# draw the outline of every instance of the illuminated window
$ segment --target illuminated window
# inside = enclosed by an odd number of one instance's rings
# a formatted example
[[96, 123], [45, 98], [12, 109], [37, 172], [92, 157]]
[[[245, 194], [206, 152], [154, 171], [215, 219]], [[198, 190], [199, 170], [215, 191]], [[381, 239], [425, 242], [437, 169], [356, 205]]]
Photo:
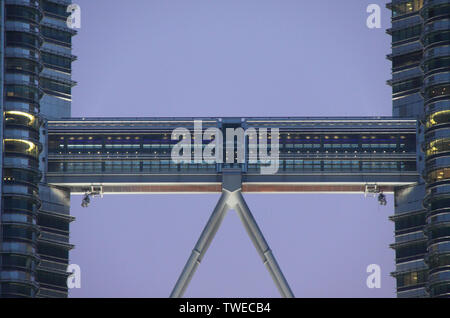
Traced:
[[440, 111], [432, 114], [428, 117], [427, 122], [427, 127], [429, 128], [433, 126], [450, 122], [450, 110], [443, 110], [445, 111]]

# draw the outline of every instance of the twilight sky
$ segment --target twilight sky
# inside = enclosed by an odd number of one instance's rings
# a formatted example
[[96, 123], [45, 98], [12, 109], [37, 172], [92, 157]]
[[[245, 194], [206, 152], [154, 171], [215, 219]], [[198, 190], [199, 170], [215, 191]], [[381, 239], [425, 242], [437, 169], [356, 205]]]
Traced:
[[[76, 117], [205, 116], [391, 116], [391, 91], [385, 81], [390, 78], [390, 64], [384, 56], [390, 52], [390, 37], [384, 32], [390, 25], [390, 13], [385, 7], [386, 1], [366, 0], [324, 1], [276, 0], [75, 0], [82, 8], [82, 27], [73, 42], [73, 52], [79, 59], [74, 63], [73, 79], [79, 83], [73, 90], [72, 116]], [[393, 196], [388, 196], [388, 207], [379, 207], [375, 199], [357, 195], [310, 194], [254, 195], [245, 196], [296, 297], [395, 297], [395, 280], [389, 275], [394, 269], [394, 252], [387, 246], [394, 241], [393, 224], [387, 217], [393, 214]], [[94, 199], [88, 210], [80, 207], [81, 197], [72, 195], [72, 214], [78, 219], [71, 225], [71, 242], [77, 246], [71, 253], [70, 263], [80, 265], [82, 272], [82, 288], [70, 290], [70, 297], [164, 297], [168, 296], [220, 195], [121, 195]], [[280, 297], [277, 290], [234, 211], [230, 211], [185, 294], [186, 297]], [[368, 29], [366, 8], [371, 2], [382, 6], [382, 29]], [[368, 289], [366, 267], [370, 264], [379, 264], [382, 270], [381, 289]]]

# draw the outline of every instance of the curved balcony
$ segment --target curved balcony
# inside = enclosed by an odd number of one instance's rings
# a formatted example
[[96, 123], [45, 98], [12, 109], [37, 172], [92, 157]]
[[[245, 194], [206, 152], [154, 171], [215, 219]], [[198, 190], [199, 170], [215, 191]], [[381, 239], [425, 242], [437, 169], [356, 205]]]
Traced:
[[425, 143], [424, 148], [426, 155], [426, 160], [429, 160], [434, 159], [438, 156], [446, 156], [450, 155], [450, 138], [444, 138], [442, 139], [435, 139], [431, 141]]
[[423, 34], [425, 35], [433, 32], [440, 31], [445, 31], [449, 29], [450, 29], [450, 20], [447, 20], [450, 16], [446, 16], [444, 15], [438, 19], [431, 21], [426, 21], [425, 26], [423, 30]]
[[41, 171], [39, 169], [39, 164], [35, 159], [18, 156], [12, 156], [11, 154], [7, 154], [9, 155], [3, 159], [7, 162], [3, 164], [3, 169], [19, 169], [22, 171], [30, 171], [38, 175], [41, 175]]
[[9, 127], [21, 127], [34, 130], [38, 132], [41, 124], [39, 117], [36, 116], [27, 112], [14, 110], [6, 110], [4, 116], [5, 124]]
[[434, 62], [439, 62], [444, 58], [439, 58], [431, 60], [430, 63], [425, 63], [423, 67], [425, 74], [423, 83], [425, 87], [428, 87], [438, 85], [444, 85], [450, 83], [450, 57], [446, 58], [445, 65], [436, 63]]
[[39, 227], [35, 224], [31, 224], [15, 222], [4, 222], [2, 224], [3, 238], [9, 240], [17, 242], [22, 242], [31, 244], [37, 247], [36, 239], [40, 236], [40, 232]]
[[440, 169], [444, 169], [450, 167], [450, 156], [439, 156], [432, 159], [427, 160], [426, 163], [426, 169], [424, 170], [424, 174], [425, 176], [432, 172]]
[[38, 160], [39, 155], [42, 148], [42, 144], [37, 144], [34, 140], [16, 139], [4, 139], [4, 149], [5, 155], [9, 153], [19, 154], [33, 158]]
[[437, 129], [450, 123], [450, 100], [444, 100], [429, 104], [426, 109], [426, 127], [427, 131]]
[[26, 21], [34, 23], [39, 24], [43, 17], [43, 13], [39, 1], [35, 0], [35, 1], [31, 0], [27, 1], [28, 0], [7, 0], [5, 4], [7, 16], [8, 20], [15, 20]]
[[9, 58], [24, 59], [40, 64], [42, 66], [41, 71], [43, 67], [43, 66], [41, 62], [40, 52], [38, 50], [25, 48], [17, 47], [7, 47], [5, 51], [5, 58]]
[[6, 182], [3, 186], [3, 194], [6, 196], [17, 195], [17, 196], [30, 198], [35, 200], [39, 200], [38, 189], [38, 187], [34, 185], [28, 185], [17, 183], [18, 182], [10, 183]]
[[6, 0], [6, 4], [9, 5], [16, 5], [21, 6], [34, 8], [35, 9], [41, 11], [39, 0]]
[[42, 45], [44, 40], [40, 33], [28, 28], [24, 27], [16, 27], [6, 31], [6, 44], [10, 47], [20, 47], [32, 49], [39, 50]]
[[434, 21], [447, 18], [450, 14], [450, 4], [445, 0], [428, 0], [430, 1], [425, 1], [424, 6], [422, 9], [421, 14], [426, 24], [430, 23]]
[[5, 200], [4, 209], [4, 213], [10, 211], [16, 213], [26, 213], [32, 215], [37, 215], [39, 209], [41, 205], [40, 201], [33, 197], [27, 196], [27, 197], [15, 194], [9, 195], [4, 195]]
[[438, 271], [429, 275], [428, 278], [428, 284], [431, 286], [438, 284], [446, 283], [450, 283], [450, 267], [449, 269], [441, 271]]
[[438, 31], [432, 32], [424, 36], [422, 40], [423, 45], [426, 50], [436, 46], [450, 45], [450, 31], [446, 30], [448, 31]]
[[35, 273], [37, 265], [40, 261], [35, 245], [29, 243], [13, 241], [9, 241], [10, 238], [4, 234], [4, 241], [1, 245], [0, 251], [0, 255], [2, 259], [2, 273], [7, 273], [2, 275], [0, 278], [0, 282], [2, 286], [2, 297], [35, 297], [40, 287], [36, 281], [36, 275]]
[[425, 103], [428, 104], [439, 101], [446, 100], [450, 99], [450, 84], [445, 84], [441, 85], [437, 85], [430, 87], [425, 87], [423, 95], [424, 95]]
[[20, 112], [25, 113], [32, 116], [39, 117], [39, 103], [30, 103], [23, 101], [16, 101], [6, 100], [4, 106], [4, 111], [9, 111]]
[[450, 190], [448, 184], [442, 183], [440, 184], [433, 184], [428, 185], [423, 203], [424, 207], [428, 209], [427, 220], [429, 220], [436, 215], [448, 212], [450, 205]]
[[5, 278], [0, 278], [0, 282], [2, 286], [2, 298], [34, 298], [37, 294], [39, 289], [39, 285], [36, 281], [35, 276], [32, 276], [33, 280], [24, 278], [20, 279], [15, 278], [11, 277]]
[[433, 170], [427, 173], [426, 176], [427, 185], [429, 186], [433, 186], [438, 185], [444, 183], [442, 182], [450, 181], [450, 167], [446, 168], [445, 168]]
[[17, 254], [15, 254], [10, 255], [0, 255], [2, 263], [4, 266], [5, 270], [19, 270], [19, 271], [31, 273], [35, 271], [39, 261], [38, 259], [35, 259], [26, 255]]
[[20, 167], [14, 167], [12, 168], [4, 168], [3, 174], [3, 178], [4, 182], [18, 182], [36, 185], [39, 181], [40, 179], [40, 175], [39, 171], [34, 170], [26, 168], [25, 169]]
[[17, 100], [26, 101], [32, 103], [38, 103], [43, 96], [44, 92], [40, 88], [38, 84], [31, 83], [23, 81], [24, 82], [15, 81], [11, 83], [5, 81], [5, 87], [6, 95], [9, 100]]

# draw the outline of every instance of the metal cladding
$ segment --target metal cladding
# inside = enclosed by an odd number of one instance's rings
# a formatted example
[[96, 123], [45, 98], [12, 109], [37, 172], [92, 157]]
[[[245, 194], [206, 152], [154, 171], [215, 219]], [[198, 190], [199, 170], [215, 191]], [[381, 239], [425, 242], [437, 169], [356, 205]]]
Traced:
[[71, 63], [75, 58], [70, 54], [71, 48], [71, 37], [76, 33], [66, 26], [68, 0], [0, 0], [2, 28], [5, 30], [1, 45], [4, 49], [2, 78], [3, 100], [3, 124], [2, 199], [0, 241], [0, 297], [66, 297], [68, 293], [66, 281], [67, 275], [68, 251], [73, 247], [68, 242], [68, 224], [74, 219], [69, 216], [69, 193], [63, 189], [48, 186], [45, 182], [46, 156], [46, 119], [57, 118], [61, 115], [70, 116], [70, 90], [74, 83], [70, 81]]
[[446, 1], [425, 1], [421, 14], [424, 22], [423, 33], [421, 39], [424, 49], [422, 67], [424, 74], [423, 94], [425, 107], [425, 136], [424, 149], [426, 160], [426, 166], [424, 174], [426, 181], [426, 196], [424, 200], [424, 205], [427, 209], [425, 233], [427, 237], [427, 252], [426, 261], [428, 265], [428, 281], [427, 286], [428, 292], [431, 297], [449, 296], [450, 292], [450, 3]]
[[6, 1], [5, 8], [5, 32], [4, 101], [4, 140], [3, 184], [2, 239], [1, 253], [2, 263], [0, 280], [2, 297], [36, 296], [39, 286], [37, 279], [37, 266], [40, 260], [37, 250], [37, 240], [40, 233], [37, 223], [37, 214], [41, 205], [38, 186], [41, 175], [39, 168], [39, 156], [43, 146], [40, 142], [39, 132], [42, 122], [39, 116], [40, 100], [43, 95], [39, 82], [39, 75], [43, 68], [40, 58], [40, 48], [43, 42], [40, 32], [40, 23], [43, 16], [39, 1], [35, 0], [28, 1]]
[[390, 82], [393, 88], [393, 115], [401, 117], [416, 117], [419, 122], [417, 137], [418, 172], [423, 176], [417, 185], [397, 188], [395, 192], [396, 202], [396, 212], [392, 218], [396, 227], [396, 241], [392, 246], [396, 251], [397, 270], [392, 274], [397, 280], [397, 292], [399, 297], [448, 297], [450, 293], [450, 162], [449, 154], [450, 148], [449, 120], [450, 116], [450, 1], [434, 0], [395, 0], [387, 5], [392, 11], [392, 28], [388, 30], [392, 37], [392, 54], [388, 56], [392, 61], [393, 78]]

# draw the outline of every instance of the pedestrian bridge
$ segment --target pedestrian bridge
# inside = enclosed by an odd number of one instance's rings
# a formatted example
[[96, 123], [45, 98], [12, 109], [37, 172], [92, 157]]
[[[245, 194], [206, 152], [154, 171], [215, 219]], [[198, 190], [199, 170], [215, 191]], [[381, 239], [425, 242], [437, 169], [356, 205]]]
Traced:
[[[385, 193], [392, 192], [395, 187], [414, 183], [419, 180], [416, 163], [416, 120], [384, 117], [303, 118], [299, 117], [273, 118], [256, 118], [74, 118], [48, 121], [47, 126], [48, 149], [44, 149], [43, 156], [47, 157], [46, 179], [48, 183], [69, 188], [73, 194], [84, 193], [92, 186], [101, 186], [103, 193], [171, 193], [175, 192], [194, 193], [222, 192], [222, 169], [239, 169], [242, 173], [242, 192], [348, 192], [352, 193], [365, 191], [367, 185], [376, 185]], [[270, 175], [261, 175], [261, 167], [266, 163], [249, 160], [249, 147], [247, 138], [245, 161], [241, 163], [210, 163], [205, 162], [177, 163], [171, 159], [171, 150], [179, 142], [170, 138], [175, 128], [184, 128], [193, 133], [191, 139], [195, 139], [194, 126], [199, 120], [202, 124], [202, 132], [210, 128], [217, 128], [225, 132], [226, 128], [260, 129], [267, 128], [270, 136], [270, 129], [279, 128], [279, 168], [277, 173]], [[202, 141], [201, 147], [205, 148], [206, 142]]]

